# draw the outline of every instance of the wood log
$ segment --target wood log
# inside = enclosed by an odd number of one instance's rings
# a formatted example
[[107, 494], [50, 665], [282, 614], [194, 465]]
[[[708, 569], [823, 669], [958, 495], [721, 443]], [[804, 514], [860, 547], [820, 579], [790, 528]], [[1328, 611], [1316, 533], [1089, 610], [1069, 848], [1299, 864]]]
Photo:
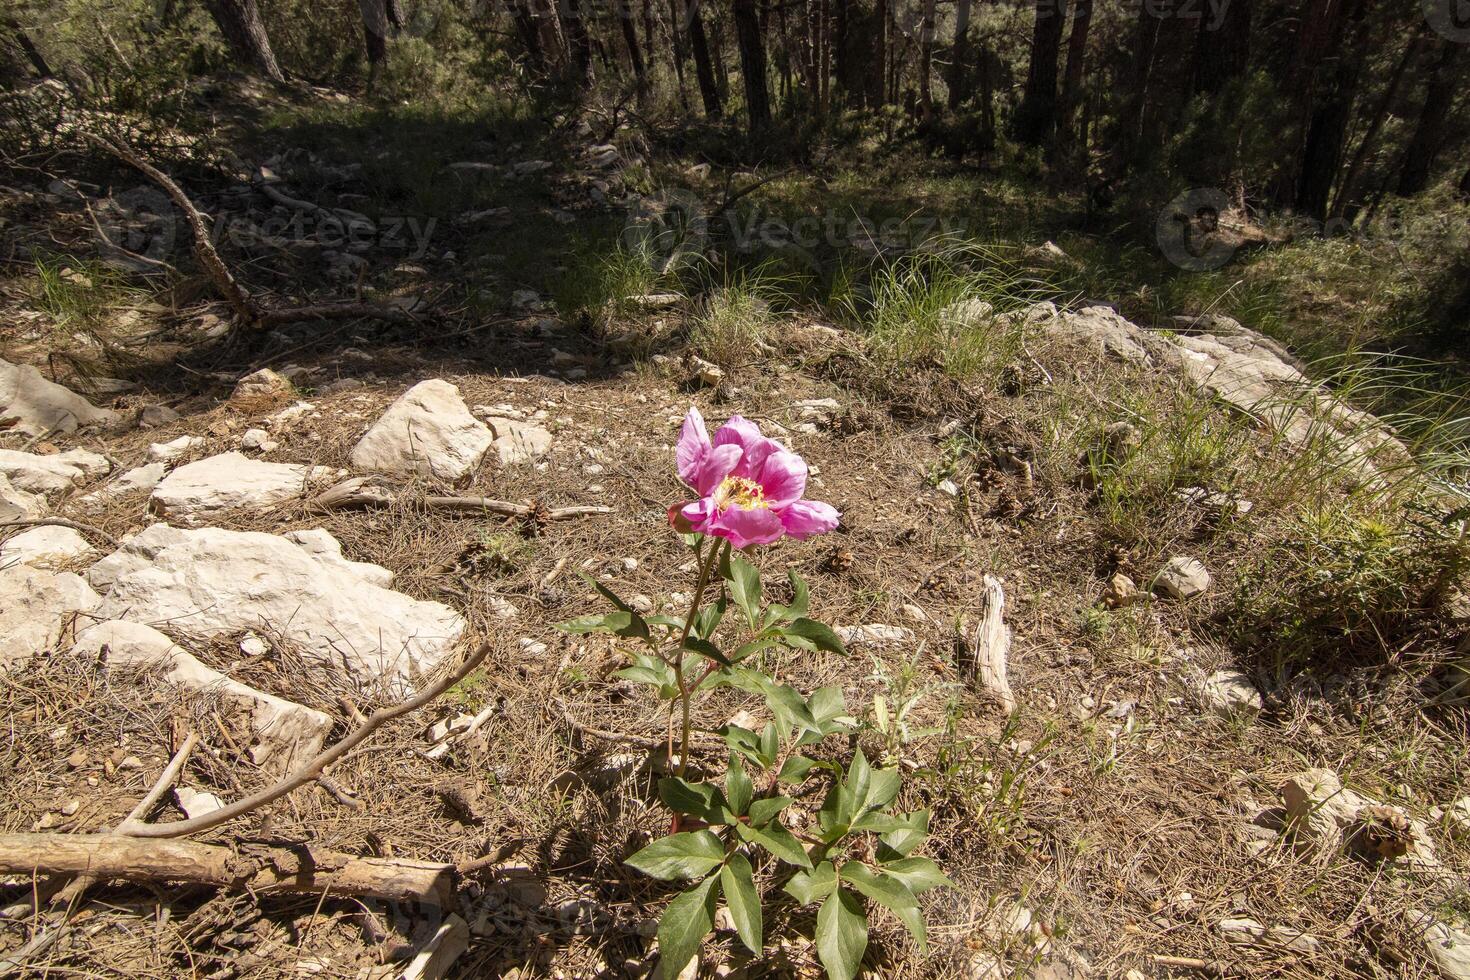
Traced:
[[228, 847], [171, 839], [139, 839], [109, 834], [82, 835], [25, 833], [0, 835], [0, 874], [82, 874], [96, 880], [115, 879], [138, 882], [172, 881], [202, 884], [257, 893], [324, 893], [426, 903], [449, 908], [455, 893], [458, 878], [453, 865], [412, 860], [360, 857], [302, 847], [298, 848], [246, 845], [237, 851]]
[[982, 687], [997, 697], [1007, 714], [1015, 710], [1017, 704], [1007, 677], [1011, 633], [1003, 621], [1005, 597], [1002, 582], [986, 574], [981, 603], [981, 620], [975, 634], [972, 646], [979, 679]]

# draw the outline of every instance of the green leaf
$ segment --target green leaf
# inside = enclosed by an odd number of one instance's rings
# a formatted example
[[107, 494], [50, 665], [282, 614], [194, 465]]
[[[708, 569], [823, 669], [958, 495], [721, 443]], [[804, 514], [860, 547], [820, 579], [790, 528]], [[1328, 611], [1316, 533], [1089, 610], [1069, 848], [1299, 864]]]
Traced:
[[[822, 687], [814, 692], [808, 700], [808, 708], [814, 719], [825, 729], [828, 723], [835, 722], [847, 714], [842, 688], [836, 686]], [[840, 727], [846, 727], [845, 723]]]
[[784, 637], [778, 636], [764, 636], [748, 642], [736, 648], [731, 655], [731, 661], [738, 663], [757, 653], [770, 648], [784, 645]]
[[768, 824], [772, 819], [793, 802], [792, 797], [779, 796], [755, 800], [749, 807], [750, 827], [761, 828]]
[[843, 814], [844, 822], [849, 822], [861, 812], [869, 794], [873, 772], [865, 755], [860, 748], [855, 751], [853, 759], [848, 768], [845, 786], [851, 796], [852, 809]]
[[694, 617], [692, 630], [695, 636], [706, 639], [711, 636], [722, 619], [728, 604], [723, 597], [718, 601], [699, 610]]
[[744, 816], [751, 803], [754, 791], [753, 783], [736, 756], [732, 756], [729, 761], [725, 779], [725, 794], [728, 807], [735, 816]]
[[784, 763], [778, 775], [778, 780], [783, 783], [800, 783], [804, 781], [811, 769], [818, 764], [813, 760], [799, 754], [788, 758]]
[[735, 823], [735, 829], [742, 840], [759, 845], [781, 860], [801, 868], [811, 868], [811, 861], [798, 839], [780, 823], [771, 823], [759, 829], [744, 823]]
[[821, 862], [809, 871], [796, 872], [782, 889], [800, 904], [805, 905], [821, 900], [831, 893], [838, 883], [834, 864], [830, 860]]
[[748, 623], [753, 630], [758, 628], [758, 619], [762, 594], [759, 573], [754, 565], [740, 557], [731, 555], [729, 562], [729, 580], [731, 597], [743, 612]]
[[714, 928], [715, 890], [719, 880], [717, 876], [711, 876], [700, 884], [680, 894], [668, 906], [659, 922], [658, 937], [662, 972], [665, 977], [675, 978], [698, 953], [704, 939]]
[[689, 650], [725, 666], [730, 665], [730, 661], [711, 641], [691, 636], [685, 638], [682, 645], [684, 649]]
[[751, 952], [759, 954], [763, 947], [763, 925], [760, 898], [754, 883], [752, 867], [745, 855], [738, 853], [733, 854], [720, 872], [719, 878], [729, 912], [741, 940]]
[[578, 574], [580, 578], [612, 603], [620, 610], [627, 612], [633, 612], [632, 607], [625, 602], [609, 588], [586, 573], [579, 570]]
[[627, 637], [646, 638], [649, 634], [646, 622], [634, 612], [630, 610], [598, 615], [584, 616], [558, 624], [556, 628], [573, 634], [606, 633]]
[[688, 880], [701, 877], [720, 864], [724, 858], [724, 848], [719, 838], [708, 829], [676, 834], [657, 840], [627, 859], [626, 864], [659, 880]]
[[879, 903], [893, 911], [919, 943], [921, 953], [927, 949], [925, 925], [917, 900], [911, 891], [899, 880], [878, 875], [865, 865], [857, 862], [847, 862], [840, 870], [841, 878], [871, 900]]
[[907, 823], [900, 817], [879, 812], [870, 812], [861, 816], [850, 825], [850, 830], [855, 832], [859, 831], [881, 834], [906, 829]]
[[867, 945], [868, 929], [865, 913], [855, 895], [839, 887], [826, 898], [818, 912], [815, 937], [819, 958], [826, 970], [829, 980], [853, 980], [857, 973]]
[[880, 809], [889, 805], [896, 797], [901, 786], [901, 776], [900, 771], [896, 768], [872, 770], [869, 776], [867, 791], [857, 807], [859, 811]]
[[724, 799], [716, 788], [707, 784], [692, 784], [679, 777], [666, 777], [659, 780], [658, 789], [659, 795], [664, 804], [676, 812], [692, 815], [713, 823], [722, 823], [724, 815]]
[[685, 620], [665, 615], [653, 615], [645, 618], [647, 623], [667, 628], [673, 630], [683, 630]]
[[901, 881], [916, 895], [936, 887], [954, 887], [952, 882], [931, 859], [923, 857], [908, 857], [899, 859], [880, 865], [878, 870]]
[[[906, 857], [927, 838], [930, 815], [928, 810], [919, 810], [904, 816], [905, 829], [884, 833], [879, 839], [896, 857]], [[884, 855], [880, 852], [880, 860], [889, 860]]]
[[779, 750], [779, 732], [776, 725], [772, 722], [767, 724], [763, 729], [760, 736], [760, 750], [766, 767], [773, 765]]
[[818, 621], [803, 617], [796, 619], [784, 628], [785, 636], [801, 638], [809, 642], [818, 649], [845, 656], [846, 652], [841, 640], [832, 628]]

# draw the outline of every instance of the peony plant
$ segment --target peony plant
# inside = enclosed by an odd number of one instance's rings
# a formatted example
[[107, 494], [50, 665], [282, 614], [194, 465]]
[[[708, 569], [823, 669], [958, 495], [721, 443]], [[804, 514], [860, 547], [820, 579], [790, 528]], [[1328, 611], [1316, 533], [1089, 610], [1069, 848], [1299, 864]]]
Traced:
[[[779, 647], [844, 654], [842, 641], [830, 627], [808, 616], [809, 588], [795, 572], [789, 572], [790, 602], [766, 602], [757, 568], [747, 557], [787, 536], [798, 540], [835, 530], [841, 515], [827, 503], [805, 499], [808, 464], [748, 420], [735, 415], [710, 438], [698, 409], [690, 408], [676, 448], [677, 473], [697, 498], [669, 508], [669, 521], [696, 554], [696, 585], [685, 616], [641, 615], [603, 584], [583, 576], [614, 608], [612, 612], [575, 619], [559, 627], [575, 634], [606, 633], [628, 640], [631, 664], [614, 675], [643, 684], [669, 705], [669, 735], [659, 797], [672, 814], [670, 832], [628, 858], [627, 864], [657, 879], [685, 885], [664, 911], [657, 931], [663, 977], [671, 980], [687, 967], [714, 926], [717, 903], [723, 900], [741, 942], [758, 958], [766, 945], [764, 908], [776, 899], [817, 907], [814, 941], [818, 956], [831, 980], [852, 980], [868, 946], [868, 913], [875, 904], [891, 910], [923, 947], [926, 933], [917, 895], [950, 882], [931, 859], [913, 854], [928, 836], [929, 812], [896, 812], [901, 780], [899, 768], [875, 768], [858, 748], [848, 758], [822, 747], [829, 742], [845, 746], [859, 722], [846, 711], [841, 688], [826, 687], [806, 695], [756, 667], [760, 652]], [[695, 772], [689, 759], [694, 700], [724, 686], [762, 697], [772, 718], [759, 732], [730, 723], [719, 730], [729, 752], [723, 771]], [[795, 802], [824, 788], [826, 797], [815, 813]]]

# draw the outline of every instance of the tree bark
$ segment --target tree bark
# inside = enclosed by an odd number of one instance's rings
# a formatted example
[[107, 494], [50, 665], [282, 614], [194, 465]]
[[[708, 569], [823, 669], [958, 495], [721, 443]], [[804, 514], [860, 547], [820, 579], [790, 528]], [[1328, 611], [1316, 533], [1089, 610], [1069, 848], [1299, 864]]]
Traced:
[[6, 17], [0, 22], [13, 37], [27, 59], [39, 77], [44, 79], [53, 77], [53, 73], [44, 57], [22, 25], [13, 17]]
[[1086, 51], [1093, 10], [1093, 0], [1073, 0], [1074, 6], [1071, 32], [1068, 43], [1068, 54], [1061, 99], [1060, 126], [1063, 137], [1070, 140], [1074, 136], [1073, 125], [1085, 70]]
[[1140, 156], [1148, 129], [1147, 123], [1150, 91], [1154, 74], [1154, 62], [1157, 54], [1161, 19], [1151, 14], [1147, 4], [1140, 4], [1140, 11], [1135, 31], [1133, 54], [1133, 69], [1130, 87], [1121, 116], [1122, 126], [1126, 127], [1121, 138], [1116, 141], [1115, 150], [1125, 163], [1133, 161]]
[[1251, 0], [1229, 0], [1223, 11], [1225, 19], [1223, 23], [1216, 25], [1210, 16], [1202, 16], [1196, 40], [1193, 89], [1196, 94], [1214, 95], [1219, 93], [1232, 81], [1244, 74], [1249, 62], [1251, 36]]
[[1394, 69], [1384, 93], [1370, 119], [1366, 130], [1342, 179], [1332, 210], [1333, 216], [1346, 216], [1350, 224], [1355, 219], [1359, 203], [1355, 195], [1366, 160], [1375, 147], [1390, 110], [1397, 100], [1408, 67], [1416, 58], [1424, 43], [1424, 36], [1421, 32], [1414, 35]]
[[635, 78], [637, 89], [640, 99], [645, 98], [648, 92], [648, 81], [645, 63], [640, 47], [634, 16], [627, 0], [619, 0], [617, 14]]
[[595, 83], [591, 43], [579, 0], [557, 0], [569, 53], [569, 62], [573, 72], [573, 81], [579, 88], [588, 89]]
[[1423, 191], [1428, 185], [1435, 159], [1444, 142], [1446, 119], [1454, 100], [1458, 78], [1457, 66], [1459, 62], [1463, 45], [1449, 40], [1440, 41], [1440, 54], [1431, 72], [1425, 98], [1418, 122], [1406, 153], [1396, 192], [1401, 196], [1409, 196]]
[[695, 66], [698, 85], [706, 116], [717, 119], [723, 114], [721, 101], [712, 62], [707, 34], [701, 11], [702, 0], [684, 0], [686, 19], [691, 50]]
[[1066, 0], [1036, 0], [1034, 29], [1029, 62], [1027, 83], [1021, 104], [1016, 111], [1015, 136], [1023, 144], [1041, 146], [1050, 142], [1056, 126], [1057, 104], [1057, 80], [1060, 44], [1066, 12]]
[[933, 48], [936, 29], [936, 19], [935, 0], [922, 0], [920, 30], [920, 46], [918, 72], [919, 76], [919, 99], [922, 118], [927, 121], [933, 117], [933, 104], [931, 79], [933, 59]]
[[177, 881], [250, 891], [349, 895], [397, 901], [420, 901], [446, 908], [452, 907], [457, 878], [453, 865], [398, 859], [363, 858], [303, 847], [265, 847], [236, 849], [179, 840], [152, 840], [113, 835], [20, 833], [0, 835], [0, 870], [7, 874], [83, 874], [98, 880], [115, 879], [138, 882]]
[[766, 57], [754, 0], [733, 0], [732, 12], [736, 30], [750, 130], [757, 131], [766, 128], [771, 120]]
[[540, 30], [535, 17], [527, 6], [527, 0], [512, 0], [512, 14], [517, 31], [530, 63], [536, 74], [543, 76], [547, 73], [547, 65], [541, 42]]
[[1326, 219], [1331, 191], [1340, 172], [1348, 127], [1359, 88], [1366, 37], [1366, 3], [1362, 0], [1347, 0], [1332, 40], [1332, 55], [1326, 90], [1315, 102], [1303, 148], [1295, 204], [1299, 210], [1318, 219]]
[[947, 83], [948, 87], [947, 103], [951, 111], [956, 111], [968, 96], [969, 31], [972, 15], [972, 0], [956, 0], [956, 26]]
[[277, 62], [255, 0], [206, 0], [206, 5], [237, 63], [259, 70], [269, 78], [276, 81], [284, 81], [284, 76]]

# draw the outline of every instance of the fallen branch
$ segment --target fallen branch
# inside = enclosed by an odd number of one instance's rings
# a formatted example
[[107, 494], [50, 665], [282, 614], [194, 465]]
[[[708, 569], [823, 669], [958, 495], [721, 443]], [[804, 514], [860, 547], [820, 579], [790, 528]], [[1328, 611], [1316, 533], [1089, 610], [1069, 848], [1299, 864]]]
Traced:
[[981, 619], [972, 642], [972, 651], [981, 686], [998, 698], [1007, 714], [1015, 710], [1016, 701], [1008, 680], [1008, 656], [1012, 634], [1003, 621], [1005, 597], [1002, 582], [987, 574], [983, 579], [984, 589], [981, 602]]
[[150, 163], [126, 143], [112, 141], [91, 133], [83, 133], [86, 138], [142, 173], [164, 190], [172, 201], [184, 214], [191, 230], [194, 253], [200, 265], [235, 312], [237, 320], [256, 329], [265, 329], [282, 324], [307, 320], [367, 318], [403, 323], [413, 322], [413, 318], [404, 310], [392, 307], [361, 303], [324, 304], [272, 309], [264, 308], [244, 285], [236, 279], [214, 246], [203, 214], [197, 209], [178, 183]]
[[47, 518], [22, 519], [0, 522], [0, 528], [48, 526], [57, 526], [71, 529], [84, 534], [89, 534], [102, 540], [114, 548], [118, 545], [117, 539], [109, 534], [89, 525], [63, 518], [55, 517]]
[[447, 908], [454, 894], [456, 878], [454, 865], [399, 859], [365, 858], [325, 851], [313, 852], [307, 848], [247, 847], [238, 852], [229, 847], [174, 840], [144, 840], [112, 834], [87, 835], [24, 833], [0, 835], [0, 872], [8, 874], [82, 874], [94, 879], [119, 879], [129, 881], [178, 881], [259, 892], [330, 893], [404, 901], [424, 901]]
[[488, 641], [457, 668], [429, 687], [400, 704], [375, 711], [359, 727], [272, 786], [205, 815], [164, 824], [136, 825], [119, 828], [118, 833], [137, 838], [173, 838], [197, 833], [218, 826], [268, 804], [302, 786], [317, 780], [328, 766], [339, 759], [386, 723], [420, 708], [434, 700], [477, 668], [492, 650]]
[[[564, 520], [613, 513], [612, 507], [590, 505], [545, 509], [534, 503], [517, 503], [483, 497], [430, 496], [423, 499], [422, 504], [429, 509], [457, 511], [487, 512], [512, 517], [537, 517], [544, 520]], [[310, 501], [310, 506], [328, 509], [338, 509], [359, 506], [389, 506], [400, 500], [391, 491], [374, 482], [371, 477], [358, 477], [344, 481], [329, 488]]]

